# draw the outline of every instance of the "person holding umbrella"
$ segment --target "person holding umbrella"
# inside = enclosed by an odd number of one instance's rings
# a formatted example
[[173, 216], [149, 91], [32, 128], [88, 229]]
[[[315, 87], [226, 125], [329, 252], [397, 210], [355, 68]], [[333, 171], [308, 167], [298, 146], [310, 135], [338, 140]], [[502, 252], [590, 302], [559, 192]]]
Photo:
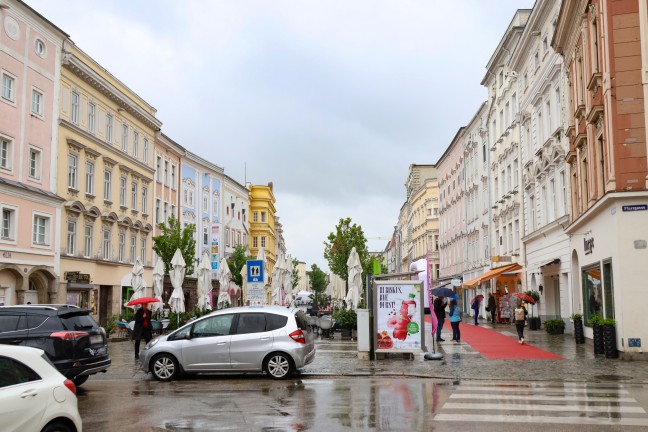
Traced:
[[135, 342], [135, 360], [139, 359], [140, 345], [140, 341], [143, 337], [147, 344], [152, 338], [151, 311], [147, 307], [147, 303], [143, 303], [137, 311], [135, 315], [135, 320], [133, 334], [132, 338]]
[[446, 310], [447, 303], [443, 297], [439, 296], [434, 299], [433, 304], [433, 309], [437, 319], [438, 323], [436, 330], [436, 341], [440, 342], [445, 340], [441, 338], [441, 333], [444, 323], [446, 315]]
[[483, 295], [478, 295], [472, 300], [471, 305], [471, 309], [473, 309], [474, 313], [474, 325], [476, 326], [480, 325], [478, 323], [478, 319], [480, 303], [483, 298]]

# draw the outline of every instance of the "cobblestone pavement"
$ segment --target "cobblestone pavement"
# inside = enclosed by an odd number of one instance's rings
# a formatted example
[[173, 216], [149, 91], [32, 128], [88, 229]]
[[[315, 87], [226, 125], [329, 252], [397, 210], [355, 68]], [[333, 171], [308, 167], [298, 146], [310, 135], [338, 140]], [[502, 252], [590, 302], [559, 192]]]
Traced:
[[[357, 342], [344, 340], [336, 333], [334, 339], [318, 340], [315, 360], [300, 371], [303, 377], [358, 376], [407, 376], [455, 380], [482, 380], [565, 381], [639, 383], [648, 384], [648, 366], [645, 361], [627, 361], [594, 356], [591, 340], [577, 346], [573, 334], [550, 335], [543, 330], [525, 332], [527, 343], [560, 355], [565, 360], [487, 360], [465, 343], [440, 342], [436, 350], [444, 354], [442, 360], [425, 360], [422, 353], [411, 356], [394, 354], [383, 360], [362, 360], [358, 357]], [[106, 374], [95, 375], [90, 379], [153, 379], [141, 371], [134, 359], [132, 341], [111, 339], [109, 343], [112, 366]], [[482, 322], [482, 326], [517, 339], [514, 327], [506, 325], [489, 325]], [[444, 328], [443, 337], [449, 341], [451, 337]]]

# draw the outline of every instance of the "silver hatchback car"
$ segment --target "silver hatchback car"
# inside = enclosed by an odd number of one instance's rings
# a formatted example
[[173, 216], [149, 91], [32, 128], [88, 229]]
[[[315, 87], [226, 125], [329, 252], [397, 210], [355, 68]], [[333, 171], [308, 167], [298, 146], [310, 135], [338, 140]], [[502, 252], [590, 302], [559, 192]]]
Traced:
[[149, 342], [140, 357], [142, 369], [146, 372], [151, 372], [154, 378], [161, 381], [169, 381], [174, 379], [181, 373], [239, 373], [255, 371], [264, 371], [273, 379], [284, 379], [290, 376], [298, 369], [312, 362], [315, 354], [314, 335], [307, 323], [306, 315], [300, 310], [277, 306], [246, 306], [225, 309], [214, 312], [190, 322], [168, 335], [161, 336]]

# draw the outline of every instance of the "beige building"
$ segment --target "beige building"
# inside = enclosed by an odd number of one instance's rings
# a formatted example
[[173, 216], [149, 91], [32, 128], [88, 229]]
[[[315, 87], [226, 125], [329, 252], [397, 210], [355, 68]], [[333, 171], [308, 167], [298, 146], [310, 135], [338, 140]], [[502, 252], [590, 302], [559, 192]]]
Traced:
[[61, 228], [61, 280], [58, 301], [92, 309], [96, 318], [103, 324], [109, 316], [120, 312], [122, 303], [130, 297], [131, 270], [136, 259], [140, 259], [145, 268], [144, 278], [150, 287], [152, 280], [152, 243], [153, 219], [151, 215], [155, 170], [153, 165], [154, 145], [161, 123], [155, 116], [156, 110], [77, 47], [68, 44], [64, 49], [59, 100], [58, 175], [57, 186], [58, 195], [64, 198]]

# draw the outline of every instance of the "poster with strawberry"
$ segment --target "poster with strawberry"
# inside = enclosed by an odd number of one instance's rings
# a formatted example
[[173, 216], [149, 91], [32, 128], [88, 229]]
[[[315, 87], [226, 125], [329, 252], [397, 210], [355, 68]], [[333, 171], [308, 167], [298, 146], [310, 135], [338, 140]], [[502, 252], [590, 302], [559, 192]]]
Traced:
[[376, 313], [376, 352], [420, 352], [423, 346], [422, 333], [423, 302], [421, 288], [423, 283], [416, 281], [377, 281], [374, 304]]

